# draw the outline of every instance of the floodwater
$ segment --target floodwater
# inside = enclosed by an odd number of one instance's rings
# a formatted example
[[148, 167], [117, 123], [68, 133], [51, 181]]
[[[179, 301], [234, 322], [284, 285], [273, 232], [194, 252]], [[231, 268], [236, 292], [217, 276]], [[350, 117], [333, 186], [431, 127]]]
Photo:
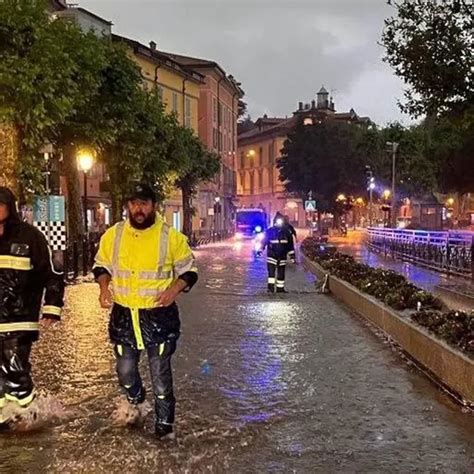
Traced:
[[[287, 295], [266, 294], [265, 260], [252, 258], [250, 244], [223, 243], [196, 251], [201, 273], [199, 285], [180, 301], [183, 333], [174, 360], [177, 407], [176, 440], [161, 442], [153, 438], [153, 413], [147, 416], [143, 428], [125, 428], [114, 423], [114, 411], [124, 403], [116, 382], [113, 354], [107, 339], [107, 314], [98, 307], [96, 285], [87, 283], [68, 288], [65, 316], [62, 325], [46, 331], [34, 351], [34, 374], [38, 389], [59, 401], [64, 408], [60, 419], [31, 432], [0, 434], [0, 472], [138, 472], [249, 472], [465, 472], [474, 472], [474, 417], [455, 405], [429, 381], [401, 359], [398, 353], [330, 297], [315, 292], [314, 278], [298, 266], [288, 267]], [[148, 387], [147, 366], [143, 364], [143, 371]]]

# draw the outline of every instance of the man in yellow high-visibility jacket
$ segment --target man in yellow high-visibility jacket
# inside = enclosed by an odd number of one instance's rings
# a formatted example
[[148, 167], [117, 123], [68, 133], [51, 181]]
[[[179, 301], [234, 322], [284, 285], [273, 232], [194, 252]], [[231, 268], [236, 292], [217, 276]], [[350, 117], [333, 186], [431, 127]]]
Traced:
[[142, 351], [147, 350], [155, 399], [156, 420], [155, 431], [159, 438], [172, 434], [175, 412], [175, 400], [173, 392], [171, 361], [180, 332], [179, 312], [175, 300], [179, 294], [190, 290], [198, 278], [194, 257], [185, 236], [178, 231], [166, 225], [156, 212], [156, 198], [153, 189], [145, 184], [137, 184], [127, 199], [128, 219], [115, 225], [104, 234], [101, 240], [93, 271], [100, 288], [100, 303], [103, 308], [112, 308], [109, 326], [109, 334], [115, 350], [119, 382], [125, 391], [129, 402], [136, 406], [145, 400], [145, 391], [139, 374], [138, 365]]

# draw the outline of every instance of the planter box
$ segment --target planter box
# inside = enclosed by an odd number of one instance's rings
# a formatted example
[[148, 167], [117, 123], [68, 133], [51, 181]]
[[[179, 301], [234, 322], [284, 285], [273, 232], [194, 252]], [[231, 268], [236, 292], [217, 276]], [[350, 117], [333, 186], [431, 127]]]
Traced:
[[[474, 405], [474, 362], [464, 354], [428, 333], [425, 329], [400, 316], [396, 311], [390, 308], [369, 295], [363, 293], [349, 283], [330, 275], [329, 280], [329, 286], [331, 293], [353, 310], [379, 328], [390, 337], [408, 354], [431, 373], [444, 385], [455, 394], [464, 405]], [[320, 266], [303, 255], [303, 261], [306, 268], [322, 278], [329, 273]]]

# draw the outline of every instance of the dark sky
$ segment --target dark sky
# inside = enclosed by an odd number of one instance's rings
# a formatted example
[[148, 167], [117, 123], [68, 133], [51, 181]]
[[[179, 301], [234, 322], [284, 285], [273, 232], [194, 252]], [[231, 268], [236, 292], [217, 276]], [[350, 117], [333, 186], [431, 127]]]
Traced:
[[103, 0], [80, 0], [80, 6], [114, 22], [114, 32], [136, 39], [146, 44], [153, 39], [162, 50], [193, 55], [215, 60], [229, 73], [234, 75], [242, 84], [252, 117], [256, 118], [264, 113], [281, 116], [290, 115], [297, 107], [299, 101], [310, 102], [322, 84], [333, 93], [337, 111], [348, 111], [352, 106], [359, 115], [369, 116], [379, 124], [395, 120], [410, 121], [397, 109], [397, 100], [403, 97], [403, 84], [382, 61], [383, 48], [376, 43], [380, 39], [384, 18], [394, 13], [393, 7], [388, 6], [385, 0]]

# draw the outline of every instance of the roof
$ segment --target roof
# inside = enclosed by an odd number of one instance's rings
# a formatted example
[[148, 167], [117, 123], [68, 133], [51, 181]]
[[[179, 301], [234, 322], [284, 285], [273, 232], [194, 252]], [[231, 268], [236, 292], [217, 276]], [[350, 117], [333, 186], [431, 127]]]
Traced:
[[150, 47], [144, 45], [139, 42], [119, 35], [113, 34], [112, 37], [114, 41], [121, 42], [126, 44], [133, 49], [134, 53], [150, 59], [161, 65], [163, 65], [177, 72], [191, 80], [197, 83], [204, 83], [204, 76], [198, 72], [189, 70], [185, 68], [180, 64], [172, 59], [169, 55], [158, 50], [151, 49]]
[[328, 94], [328, 91], [323, 87], [325, 86], [322, 86], [318, 93], [319, 94]]
[[242, 141], [251, 140], [254, 138], [262, 138], [266, 136], [285, 135], [296, 125], [297, 119], [294, 117], [286, 119], [280, 119], [282, 120], [274, 125], [262, 129], [257, 127], [247, 132], [245, 132], [238, 136], [238, 142]]
[[[239, 135], [238, 138], [239, 143], [242, 142], [253, 142], [261, 140], [267, 137], [276, 136], [286, 136], [290, 130], [296, 126], [300, 117], [311, 117], [319, 120], [330, 119], [328, 120], [345, 121], [351, 120], [360, 123], [370, 123], [370, 119], [366, 117], [360, 119], [352, 108], [350, 112], [344, 113], [324, 113], [323, 111], [316, 109], [311, 109], [300, 111], [288, 119], [282, 119], [274, 118], [279, 121], [276, 124], [262, 128], [256, 127]], [[268, 120], [270, 119], [261, 118], [256, 121], [257, 125], [260, 120]]]
[[234, 89], [237, 92], [242, 96], [244, 95], [243, 91], [240, 86], [240, 83], [235, 80], [232, 76], [227, 75], [226, 71], [215, 61], [183, 55], [173, 53], [161, 52], [164, 54], [180, 64], [180, 65], [189, 70], [204, 69], [216, 69], [227, 81]]

